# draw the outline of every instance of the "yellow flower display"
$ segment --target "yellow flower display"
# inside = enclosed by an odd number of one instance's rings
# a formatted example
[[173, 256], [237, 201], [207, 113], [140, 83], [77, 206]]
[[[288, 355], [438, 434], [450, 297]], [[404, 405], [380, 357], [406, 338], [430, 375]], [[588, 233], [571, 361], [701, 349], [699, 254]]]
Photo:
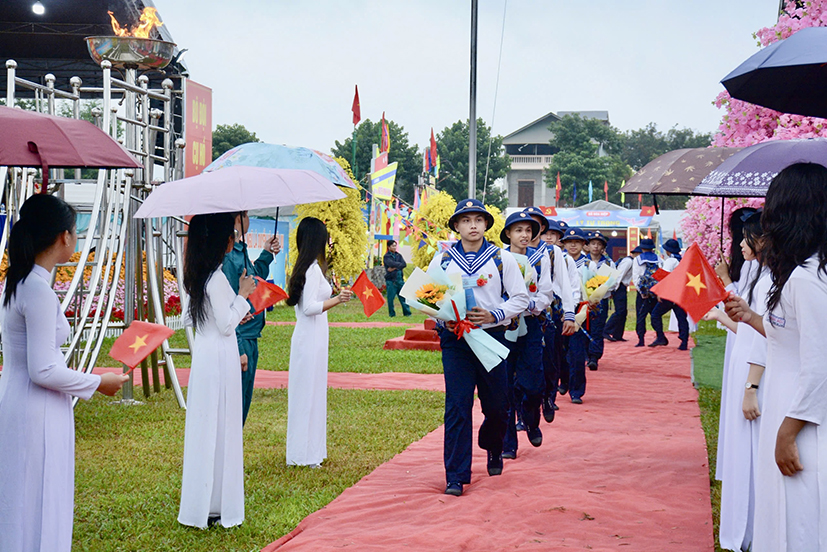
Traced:
[[448, 290], [448, 286], [444, 285], [429, 284], [422, 285], [416, 292], [416, 296], [420, 302], [434, 309], [438, 309], [437, 302], [440, 301]]
[[609, 278], [606, 276], [599, 275], [595, 275], [586, 282], [586, 287], [589, 294], [593, 293], [599, 286], [607, 282]]

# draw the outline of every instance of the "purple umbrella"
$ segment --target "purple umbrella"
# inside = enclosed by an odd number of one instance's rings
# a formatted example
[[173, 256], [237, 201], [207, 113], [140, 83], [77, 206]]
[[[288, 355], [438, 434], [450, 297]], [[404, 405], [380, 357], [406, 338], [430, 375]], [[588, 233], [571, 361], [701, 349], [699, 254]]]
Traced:
[[346, 196], [336, 185], [313, 171], [292, 169], [277, 169], [241, 166], [232, 166], [216, 171], [162, 184], [149, 195], [135, 214], [135, 218], [149, 218], [171, 216], [181, 216], [222, 212], [235, 212], [261, 208], [269, 208], [341, 199]]
[[707, 176], [692, 194], [725, 197], [761, 197], [765, 196], [771, 182], [780, 171], [793, 164], [801, 162], [817, 163], [827, 166], [827, 139], [816, 138], [812, 139], [778, 140], [764, 142], [745, 148], [727, 159]]
[[48, 115], [16, 108], [0, 107], [0, 166], [31, 167], [42, 167], [44, 184], [48, 184], [48, 167], [75, 168], [138, 168], [142, 167], [126, 149], [104, 132], [92, 124], [86, 121]]

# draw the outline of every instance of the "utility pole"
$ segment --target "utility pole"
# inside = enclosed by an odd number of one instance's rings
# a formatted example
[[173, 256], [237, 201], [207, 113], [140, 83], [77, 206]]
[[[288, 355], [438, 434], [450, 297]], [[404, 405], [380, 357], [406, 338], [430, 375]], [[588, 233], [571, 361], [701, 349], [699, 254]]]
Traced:
[[471, 48], [470, 71], [470, 103], [469, 126], [469, 185], [468, 198], [475, 199], [476, 183], [476, 115], [477, 54], [478, 0], [471, 0]]

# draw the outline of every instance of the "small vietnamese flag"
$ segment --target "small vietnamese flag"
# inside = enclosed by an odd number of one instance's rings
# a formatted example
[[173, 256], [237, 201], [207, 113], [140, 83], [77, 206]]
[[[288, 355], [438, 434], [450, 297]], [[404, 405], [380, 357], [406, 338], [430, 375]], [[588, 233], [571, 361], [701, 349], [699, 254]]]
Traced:
[[288, 298], [288, 294], [280, 287], [272, 283], [266, 281], [256, 276], [257, 285], [253, 293], [247, 298], [250, 302], [255, 310], [254, 315], [256, 315], [279, 302]]
[[674, 302], [686, 311], [693, 320], [700, 320], [712, 307], [726, 298], [728, 294], [719, 280], [715, 272], [702, 253], [697, 243], [693, 243], [689, 248], [678, 266], [660, 282], [652, 287], [651, 291], [661, 298]]
[[360, 122], [361, 118], [360, 102], [358, 92], [358, 84], [355, 87], [355, 93], [352, 105], [353, 120], [353, 124], [356, 125]]
[[109, 353], [112, 358], [119, 361], [133, 369], [175, 332], [164, 325], [150, 323], [138, 320], [134, 320], [130, 325], [114, 343]]
[[671, 273], [661, 268], [658, 268], [652, 275], [652, 276], [655, 280], [659, 282], [666, 278], [666, 277]]
[[643, 206], [641, 210], [640, 215], [642, 217], [650, 217], [656, 215], [654, 206]]
[[363, 270], [356, 280], [351, 288], [353, 292], [359, 299], [363, 305], [365, 315], [369, 317], [384, 305], [385, 301], [380, 291], [370, 280], [364, 270]]

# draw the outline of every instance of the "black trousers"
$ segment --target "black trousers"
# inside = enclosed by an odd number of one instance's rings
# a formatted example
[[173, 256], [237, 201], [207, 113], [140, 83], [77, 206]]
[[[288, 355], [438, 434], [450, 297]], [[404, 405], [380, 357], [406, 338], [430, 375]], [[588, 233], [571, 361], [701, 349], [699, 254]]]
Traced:
[[646, 328], [646, 317], [650, 315], [658, 302], [656, 296], [650, 295], [645, 298], [638, 292], [636, 302], [636, 314], [637, 318], [636, 323], [636, 331], [639, 341], [643, 341], [645, 336]]
[[613, 338], [617, 340], [622, 339], [625, 327], [628, 312], [627, 301], [627, 286], [621, 284], [613, 294], [614, 312], [607, 321], [604, 330], [604, 335]]

